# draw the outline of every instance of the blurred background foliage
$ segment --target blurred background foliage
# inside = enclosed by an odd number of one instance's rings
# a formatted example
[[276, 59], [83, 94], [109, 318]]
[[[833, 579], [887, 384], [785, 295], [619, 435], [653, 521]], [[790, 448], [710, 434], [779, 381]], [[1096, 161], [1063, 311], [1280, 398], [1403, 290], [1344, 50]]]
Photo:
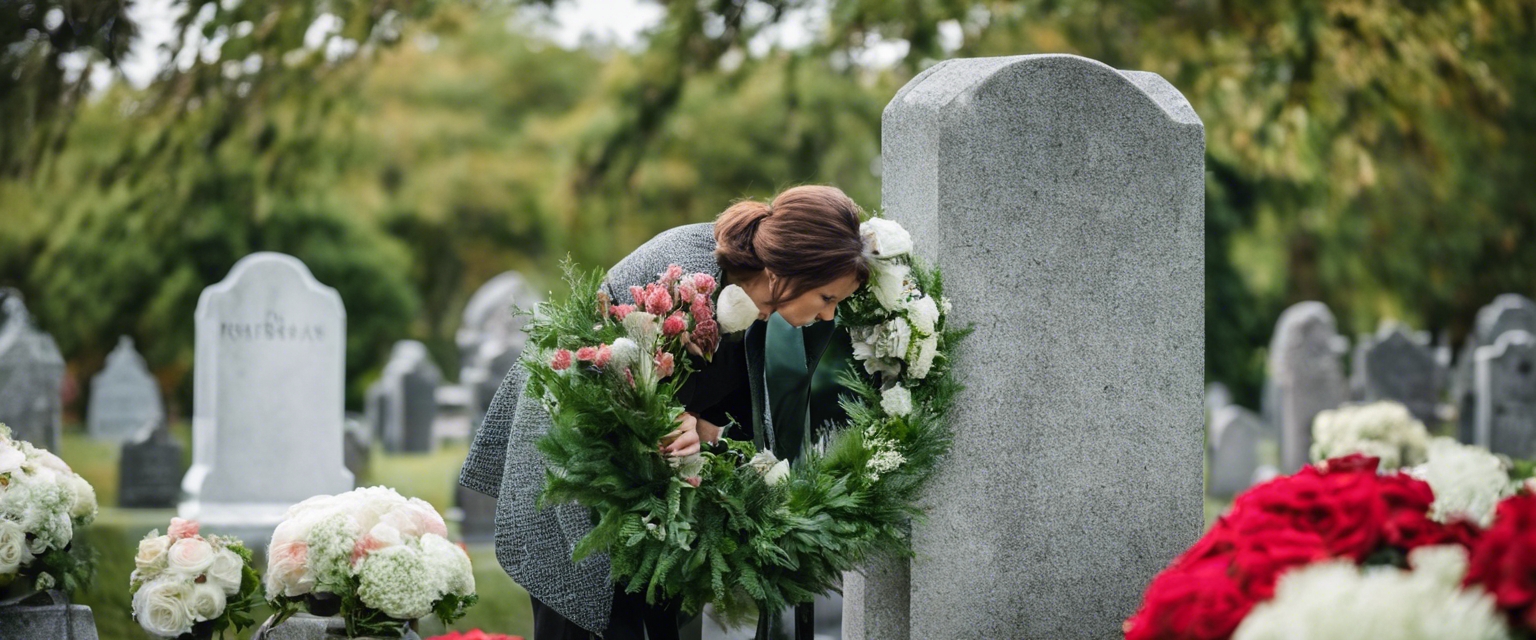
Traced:
[[[198, 294], [250, 251], [293, 253], [342, 295], [347, 308], [349, 404], [354, 407], [398, 338], [422, 339], [449, 372], [456, 372], [452, 337], [465, 301], [482, 282], [512, 267], [555, 289], [555, 264], [568, 253], [588, 265], [608, 265], [662, 228], [710, 219], [737, 197], [764, 197], [797, 183], [834, 183], [869, 208], [879, 208], [879, 115], [891, 96], [916, 73], [944, 58], [1062, 52], [1162, 74], [1184, 93], [1205, 122], [1207, 141], [1207, 377], [1233, 386], [1239, 402], [1256, 407], [1268, 335], [1282, 308], [1299, 300], [1324, 300], [1346, 333], [1369, 331], [1387, 317], [1461, 341], [1479, 307], [1506, 290], [1536, 295], [1536, 84], [1536, 5], [1528, 0], [1023, 1], [901, 0], [693, 0], [658, 2], [665, 16], [629, 48], [593, 38], [568, 49], [541, 35], [537, 22], [557, 0], [518, 2], [419, 0], [184, 0], [176, 58], [144, 89], [120, 81], [93, 93], [82, 63], [115, 69], [138, 32], [120, 1], [22, 0], [0, 4], [0, 283], [21, 288], [41, 327], [55, 335], [78, 382], [96, 371], [120, 334], [133, 335], [183, 416], [190, 409], [193, 317]], [[800, 46], [776, 46], [771, 34], [807, 14], [820, 19]]]

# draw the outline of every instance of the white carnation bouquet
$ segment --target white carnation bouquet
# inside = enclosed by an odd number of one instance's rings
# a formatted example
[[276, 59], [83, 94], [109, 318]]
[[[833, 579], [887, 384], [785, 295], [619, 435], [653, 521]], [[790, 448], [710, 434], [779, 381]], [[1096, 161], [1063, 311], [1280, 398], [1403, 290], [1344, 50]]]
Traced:
[[1438, 437], [1431, 441], [1427, 449], [1427, 462], [1407, 470], [1408, 474], [1426, 481], [1432, 489], [1435, 497], [1429, 516], [1440, 522], [1448, 522], [1460, 518], [1469, 520], [1485, 528], [1491, 524], [1499, 501], [1516, 493], [1522, 484], [1511, 479], [1509, 459], [1490, 453], [1486, 448], [1463, 444], [1449, 437]]
[[260, 580], [251, 564], [252, 554], [239, 539], [199, 534], [199, 524], [194, 521], [174, 518], [163, 536], [155, 529], [140, 541], [130, 582], [133, 616], [148, 634], [165, 638], [209, 638], [231, 627], [238, 631], [254, 624], [249, 613], [261, 601], [259, 593]]
[[1380, 401], [1368, 404], [1344, 406], [1337, 409], [1321, 411], [1314, 419], [1312, 427], [1313, 443], [1310, 454], [1314, 462], [1356, 453], [1380, 459], [1380, 470], [1387, 471], [1423, 463], [1426, 457], [1430, 436], [1424, 425], [1413, 417], [1404, 405], [1391, 401]]
[[13, 439], [9, 428], [0, 423], [0, 589], [20, 579], [29, 581], [38, 591], [59, 588], [71, 593], [86, 587], [92, 572], [93, 559], [88, 551], [72, 543], [77, 528], [89, 524], [98, 513], [94, 489], [58, 457], [25, 441]]
[[266, 598], [276, 611], [274, 625], [303, 609], [316, 616], [344, 616], [348, 635], [399, 635], [405, 622], [433, 614], [447, 624], [459, 618], [477, 601], [471, 563], [463, 548], [447, 540], [444, 520], [431, 505], [417, 498], [408, 499], [386, 487], [370, 487], [332, 496], [315, 496], [291, 507], [272, 535], [265, 580]]

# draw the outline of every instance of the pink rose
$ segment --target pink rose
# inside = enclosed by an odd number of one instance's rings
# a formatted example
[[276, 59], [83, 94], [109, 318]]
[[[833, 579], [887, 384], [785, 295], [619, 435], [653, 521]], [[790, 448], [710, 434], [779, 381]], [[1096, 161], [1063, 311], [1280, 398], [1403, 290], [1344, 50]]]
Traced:
[[197, 536], [199, 532], [199, 524], [197, 521], [173, 517], [166, 533], [174, 540]]
[[280, 595], [292, 597], [309, 593], [314, 587], [314, 577], [306, 570], [307, 554], [307, 546], [302, 540], [273, 545], [270, 549], [266, 578], [268, 599]]
[[618, 320], [622, 322], [628, 314], [636, 310], [637, 306], [628, 304], [623, 304], [619, 305], [615, 305], [610, 308], [610, 313]]
[[697, 273], [693, 275], [694, 286], [700, 293], [707, 294], [711, 293], [716, 285], [715, 279], [708, 274], [702, 273]]
[[576, 360], [590, 362], [596, 359], [597, 347], [581, 347], [575, 352]]
[[557, 371], [566, 370], [572, 365], [572, 353], [564, 349], [557, 349], [550, 363], [551, 368]]
[[668, 377], [674, 373], [675, 361], [673, 354], [669, 352], [660, 352], [654, 359], [657, 374], [660, 378], [664, 378]]
[[684, 479], [688, 484], [696, 488], [700, 486], [701, 482], [701, 477], [697, 476], [689, 477]]
[[592, 359], [594, 365], [601, 368], [607, 366], [611, 360], [612, 356], [610, 345], [604, 344], [597, 347]]
[[682, 267], [676, 264], [670, 264], [666, 271], [660, 274], [662, 283], [669, 286], [679, 281], [683, 275], [683, 271]]
[[700, 322], [713, 319], [713, 311], [711, 303], [708, 297], [702, 294], [696, 294], [692, 301], [691, 307], [691, 311], [696, 322]]
[[662, 326], [662, 330], [663, 334], [669, 337], [676, 336], [681, 333], [686, 329], [686, 321], [680, 312], [671, 315], [667, 317]]
[[654, 315], [660, 316], [666, 314], [671, 310], [673, 301], [670, 293], [664, 287], [655, 287], [647, 294], [646, 303], [646, 311]]

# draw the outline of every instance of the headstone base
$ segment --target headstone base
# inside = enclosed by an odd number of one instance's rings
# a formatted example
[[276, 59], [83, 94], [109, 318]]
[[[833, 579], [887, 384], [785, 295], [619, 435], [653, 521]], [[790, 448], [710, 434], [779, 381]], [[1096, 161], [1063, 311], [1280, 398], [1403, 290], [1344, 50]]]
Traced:
[[46, 591], [24, 597], [9, 604], [0, 603], [0, 637], [9, 640], [98, 640], [92, 609], [84, 605], [71, 605], [61, 591]]
[[180, 503], [178, 507], [178, 517], [198, 521], [201, 530], [214, 534], [238, 537], [243, 540], [247, 547], [258, 553], [263, 553], [277, 525], [282, 522], [284, 514], [291, 505], [283, 503], [213, 503], [191, 500]]
[[[279, 624], [273, 626], [271, 617], [257, 629], [251, 640], [338, 640], [347, 638], [344, 619], [337, 617], [319, 617], [304, 613], [299, 613]], [[400, 640], [420, 640], [420, 636], [410, 629], [406, 629], [403, 636], [399, 636]], [[353, 640], [369, 640], [373, 637], [360, 637]], [[395, 636], [388, 639], [394, 640]]]

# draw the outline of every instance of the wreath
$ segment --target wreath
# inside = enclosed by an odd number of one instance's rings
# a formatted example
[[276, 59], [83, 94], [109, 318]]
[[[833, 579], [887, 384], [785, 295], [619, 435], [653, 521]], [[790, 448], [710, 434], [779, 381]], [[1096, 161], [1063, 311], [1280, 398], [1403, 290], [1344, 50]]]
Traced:
[[536, 443], [548, 463], [541, 505], [574, 501], [594, 510], [595, 526], [573, 549], [574, 561], [594, 552], [609, 553], [613, 580], [654, 603], [680, 597], [683, 609], [693, 614], [709, 602], [728, 620], [740, 621], [753, 611], [777, 611], [835, 588], [844, 571], [852, 570], [876, 550], [911, 554], [906, 522], [922, 515], [913, 502], [952, 442], [945, 416], [960, 386], [950, 376], [948, 349], [969, 330], [950, 329], [940, 273], [914, 258], [909, 234], [895, 222], [873, 216], [860, 226], [872, 272], [869, 281], [840, 305], [835, 320], [850, 331], [854, 360], [838, 378], [847, 391], [839, 400], [848, 420], [827, 427], [793, 467], [748, 442], [723, 438], [686, 459], [662, 457], [656, 444], [674, 429], [684, 409], [673, 395], [694, 370], [686, 352], [690, 344], [711, 355], [723, 337], [745, 330], [757, 317], [757, 308], [738, 286], [719, 287], [710, 274], [687, 274], [674, 264], [653, 283], [629, 290], [636, 304], [616, 304], [601, 290], [602, 272], [581, 273], [568, 260], [563, 268], [572, 292], [565, 300], [542, 303], [526, 325], [530, 347], [521, 363], [529, 370], [528, 395], [542, 400], [552, 419], [551, 429]]

